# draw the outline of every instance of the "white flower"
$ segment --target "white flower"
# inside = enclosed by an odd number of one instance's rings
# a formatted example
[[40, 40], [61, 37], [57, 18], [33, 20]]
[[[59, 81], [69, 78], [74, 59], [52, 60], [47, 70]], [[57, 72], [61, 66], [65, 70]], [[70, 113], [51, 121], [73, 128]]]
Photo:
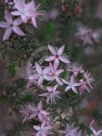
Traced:
[[15, 10], [10, 13], [15, 16], [20, 16], [24, 23], [27, 23], [28, 20], [32, 20], [31, 21], [35, 28], [36, 26], [37, 28], [37, 20], [36, 22], [37, 16], [42, 15], [39, 11], [37, 11], [39, 6], [36, 7], [35, 2], [33, 1], [26, 3], [25, 0], [14, 0], [14, 4], [15, 2], [14, 7], [13, 9]]
[[73, 125], [71, 125], [67, 124], [67, 129], [66, 127], [65, 131], [60, 131], [60, 133], [66, 134], [63, 136], [82, 136], [82, 132], [80, 131], [78, 127], [73, 127]]
[[34, 136], [49, 136], [47, 135], [51, 134], [50, 130], [53, 128], [50, 126], [46, 126], [44, 122], [41, 126], [34, 125], [33, 127], [35, 131], [36, 130], [37, 131], [36, 135], [34, 133]]
[[63, 79], [62, 79], [65, 84], [67, 84], [67, 88], [66, 86], [65, 91], [66, 92], [71, 89], [73, 90], [71, 91], [75, 91], [73, 92], [78, 93], [76, 87], [77, 87], [81, 84], [79, 83], [77, 83], [75, 82], [73, 77], [71, 77], [69, 81], [67, 81]]

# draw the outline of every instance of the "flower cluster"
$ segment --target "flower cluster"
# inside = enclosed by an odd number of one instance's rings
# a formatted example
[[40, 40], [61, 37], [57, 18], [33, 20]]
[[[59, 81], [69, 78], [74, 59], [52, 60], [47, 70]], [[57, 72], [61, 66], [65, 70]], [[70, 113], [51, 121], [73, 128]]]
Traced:
[[[64, 93], [73, 92], [76, 94], [82, 94], [86, 91], [90, 92], [92, 88], [92, 85], [93, 79], [90, 73], [87, 72], [89, 71], [85, 71], [82, 66], [80, 66], [77, 64], [76, 63], [71, 65], [71, 63], [68, 58], [65, 54], [63, 54], [65, 46], [64, 45], [62, 46], [58, 49], [53, 48], [51, 45], [48, 45], [48, 48], [52, 55], [44, 59], [44, 63], [40, 64], [36, 62], [35, 62], [34, 66], [33, 64], [29, 64], [28, 73], [27, 77], [28, 81], [28, 83], [32, 84], [37, 85], [38, 88], [40, 88], [41, 92], [38, 92], [38, 96], [45, 98], [41, 100], [44, 100], [45, 105], [49, 106], [50, 104], [54, 104], [59, 99], [60, 101], [62, 92]], [[36, 119], [40, 122], [40, 126], [38, 125], [39, 126], [34, 125], [33, 127], [35, 131], [34, 134], [34, 135], [39, 136], [46, 136], [50, 134], [51, 134], [51, 130], [53, 127], [51, 120], [51, 116], [47, 111], [43, 110], [42, 105], [42, 101], [40, 101], [37, 107], [35, 104], [29, 104], [22, 108], [22, 110], [20, 111], [24, 117], [24, 119], [23, 121], [31, 120], [32, 119]], [[77, 131], [77, 136], [81, 136], [81, 131], [80, 133], [76, 127], [75, 129], [71, 127], [72, 128], [67, 129], [65, 133], [63, 133], [67, 136], [71, 135], [72, 134], [74, 136], [76, 133]]]
[[[92, 84], [94, 80], [91, 74], [87, 71], [81, 66], [75, 63], [72, 64], [68, 58], [64, 53], [65, 46], [64, 45], [59, 48], [60, 49], [52, 47], [54, 46], [48, 45], [48, 49], [49, 49], [51, 55], [45, 58], [44, 58], [43, 62], [31, 62], [29, 66], [28, 75], [27, 73], [27, 78], [25, 77], [28, 81], [27, 87], [29, 88], [29, 84], [30, 85], [34, 84], [37, 89], [37, 93], [39, 101], [36, 105], [36, 103], [30, 103], [23, 106], [20, 111], [23, 117], [23, 123], [27, 121], [32, 121], [32, 123], [37, 123], [32, 125], [32, 127], [34, 131], [33, 135], [36, 136], [48, 136], [54, 134], [54, 130], [56, 131], [53, 124], [57, 121], [61, 121], [61, 119], [65, 120], [66, 116], [63, 111], [60, 118], [59, 119], [60, 115], [56, 116], [61, 112], [60, 110], [59, 113], [56, 112], [56, 115], [52, 114], [53, 108], [49, 106], [51, 106], [63, 98], [62, 96], [63, 94], [65, 95], [70, 93], [71, 91], [71, 95], [76, 95], [80, 97], [82, 95], [86, 92], [91, 92], [92, 88]], [[4, 0], [5, 9], [4, 14], [4, 21], [0, 21], [0, 28], [4, 28], [5, 32], [3, 38], [4, 41], [9, 39], [12, 33], [14, 33], [20, 36], [25, 36], [25, 28], [26, 24], [32, 24], [36, 29], [37, 27], [37, 20], [38, 16], [42, 16], [43, 14], [39, 9], [40, 5], [36, 6], [35, 1], [36, 0]], [[80, 27], [76, 35], [79, 39], [83, 41], [84, 45], [89, 44], [93, 45], [93, 42], [99, 42], [98, 37], [99, 39], [99, 35], [91, 29], [84, 27]], [[59, 128], [57, 131], [59, 135], [61, 134], [65, 136], [82, 136], [83, 134], [79, 127], [74, 127], [74, 125], [69, 125], [69, 123], [64, 131], [59, 131]], [[80, 16], [82, 11], [81, 6], [80, 4], [77, 4], [74, 9], [71, 8], [69, 4], [66, 4], [62, 6], [62, 10], [70, 16]], [[92, 131], [94, 136], [101, 136], [102, 134], [102, 130], [96, 131], [90, 124], [90, 127]], [[55, 10], [54, 11], [48, 14], [52, 20], [58, 16], [58, 12], [59, 11]], [[64, 125], [64, 121], [60, 126], [60, 128], [65, 126]], [[67, 99], [70, 96], [68, 95]]]
[[[90, 73], [89, 72], [84, 70], [83, 67], [82, 67], [77, 64], [71, 64], [68, 58], [63, 54], [64, 48], [64, 46], [60, 47], [59, 49], [55, 49], [50, 45], [48, 45], [49, 51], [50, 51], [52, 55], [46, 58], [44, 61], [47, 62], [46, 66], [42, 66], [36, 62], [35, 61], [35, 65], [33, 67], [33, 74], [28, 75], [28, 78], [29, 82], [33, 83], [33, 82], [40, 86], [40, 87], [45, 88], [46, 92], [42, 93], [44, 94], [39, 95], [47, 98], [46, 102], [49, 103], [55, 102], [56, 98], [62, 98], [60, 97], [61, 93], [60, 88], [63, 87], [65, 92], [72, 91], [78, 94], [83, 94], [85, 90], [86, 91], [90, 92], [92, 88], [92, 83], [94, 80]], [[45, 85], [45, 82], [48, 82], [48, 85]]]
[[[25, 36], [24, 32], [20, 29], [19, 25], [24, 24], [31, 22], [35, 28], [36, 26], [37, 28], [37, 18], [39, 15], [43, 15], [38, 9], [40, 5], [36, 6], [34, 1], [32, 0], [30, 3], [29, 1], [27, 4], [25, 0], [16, 0], [8, 1], [10, 0], [5, 0], [5, 4], [7, 4], [9, 10], [7, 10], [9, 11], [5, 10], [5, 16], [4, 14], [5, 20], [5, 21], [0, 22], [0, 26], [1, 28], [5, 28], [6, 30], [4, 35], [3, 40], [8, 40], [12, 32], [13, 32], [20, 36]], [[12, 6], [9, 9], [9, 7], [11, 4]], [[17, 18], [15, 19], [13, 21], [13, 18]]]
[[[43, 136], [43, 135], [47, 136], [50, 132], [51, 128], [52, 129], [50, 117], [49, 111], [48, 113], [47, 111], [43, 109], [42, 101], [41, 100], [38, 104], [38, 105], [35, 106], [35, 104], [30, 104], [26, 105], [21, 108], [20, 112], [24, 118], [23, 121], [23, 122], [28, 121], [33, 119], [37, 120], [40, 124], [40, 126], [34, 125], [33, 127], [36, 132], [37, 130], [37, 132], [36, 136]], [[35, 136], [35, 132], [34, 135]]]
[[20, 111], [24, 117], [23, 123], [24, 122], [31, 119], [38, 118], [39, 121], [41, 122], [45, 122], [49, 119], [48, 118], [49, 113], [43, 110], [42, 103], [42, 101], [40, 101], [38, 105], [39, 106], [35, 106], [34, 104], [25, 105], [27, 106], [23, 107], [21, 111]]

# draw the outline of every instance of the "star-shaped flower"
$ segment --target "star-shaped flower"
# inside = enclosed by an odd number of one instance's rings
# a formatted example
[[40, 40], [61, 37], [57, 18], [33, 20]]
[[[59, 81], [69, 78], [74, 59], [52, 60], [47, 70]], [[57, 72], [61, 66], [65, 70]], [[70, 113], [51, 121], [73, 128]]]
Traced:
[[36, 136], [47, 136], [52, 133], [51, 132], [52, 127], [50, 126], [46, 126], [44, 122], [41, 126], [34, 125], [33, 127], [35, 131], [36, 130], [37, 133], [33, 135]]
[[59, 98], [60, 99], [61, 99], [60, 95], [59, 97], [60, 93], [57, 89], [58, 85], [53, 86], [55, 87], [47, 87], [47, 91], [49, 91], [40, 95], [41, 96], [43, 96], [47, 98], [46, 100], [47, 104], [51, 103], [55, 103], [57, 101], [55, 100]]
[[41, 100], [36, 108], [36, 115], [41, 122], [45, 122], [48, 117], [49, 113], [47, 111], [43, 110], [42, 102]]
[[42, 101], [40, 101], [36, 107], [35, 104], [30, 104], [26, 105], [21, 108], [20, 112], [24, 118], [23, 121], [24, 122], [28, 120], [35, 119], [36, 118], [43, 123], [44, 122], [49, 123], [48, 120], [49, 115], [48, 117], [49, 113], [47, 111], [43, 110], [42, 103]]
[[74, 63], [74, 64], [70, 66], [67, 70], [71, 72], [72, 72], [73, 76], [76, 77], [79, 73], [83, 73], [84, 71], [81, 66], [77, 65], [79, 64]]
[[69, 91], [70, 89], [76, 93], [78, 93], [77, 89], [75, 88], [77, 87], [81, 84], [79, 83], [77, 83], [75, 82], [73, 77], [71, 77], [69, 81], [67, 81], [63, 79], [62, 78], [63, 82], [68, 86], [65, 88], [65, 92]]
[[27, 121], [31, 119], [34, 119], [36, 116], [36, 108], [34, 104], [29, 104], [24, 106], [23, 106], [20, 111], [20, 112], [24, 118], [23, 121], [23, 122]]
[[92, 87], [93, 89], [92, 84], [94, 80], [91, 74], [92, 73], [89, 73], [88, 71], [83, 73], [84, 78], [91, 89]]
[[65, 58], [62, 54], [64, 50], [64, 46], [60, 47], [58, 50], [54, 49], [51, 45], [48, 45], [48, 47], [50, 51], [53, 55], [45, 59], [45, 61], [49, 62], [54, 61], [54, 65], [55, 69], [59, 64], [59, 61], [61, 61], [65, 63], [70, 63], [68, 59]]
[[54, 81], [55, 80], [58, 84], [62, 85], [63, 84], [61, 80], [60, 74], [65, 70], [61, 69], [58, 69], [58, 64], [55, 68], [52, 64], [53, 63], [49, 63], [49, 67], [46, 69], [48, 69], [47, 72], [48, 70], [47, 74], [49, 78], [49, 80]]
[[87, 83], [84, 79], [82, 79], [81, 78], [80, 83], [79, 90], [81, 95], [85, 90], [89, 92], [90, 92], [92, 88], [89, 87]]
[[59, 132], [66, 135], [63, 136], [82, 136], [82, 132], [80, 131], [78, 127], [75, 127], [72, 125], [67, 124], [67, 129], [66, 127], [65, 131], [61, 131]]
[[37, 16], [42, 15], [38, 10], [38, 8], [39, 6], [36, 7], [35, 2], [33, 1], [27, 3], [23, 0], [14, 0], [15, 4], [14, 5], [14, 11], [10, 12], [12, 13], [12, 15], [16, 16], [20, 16], [24, 23], [27, 23], [28, 20], [31, 20], [33, 25], [35, 26], [33, 27], [37, 27], [37, 21], [36, 20]]
[[16, 34], [21, 36], [25, 36], [24, 32], [20, 29], [19, 25], [22, 24], [22, 20], [19, 18], [18, 18], [14, 20], [13, 20], [11, 15], [6, 9], [5, 13], [5, 17], [4, 15], [6, 21], [4, 22], [5, 21], [0, 22], [0, 26], [1, 28], [5, 28], [6, 30], [4, 34], [3, 40], [8, 40], [12, 32], [16, 33]]
[[42, 69], [42, 67], [37, 63], [35, 63], [35, 67], [36, 71], [34, 74], [29, 76], [29, 80], [34, 81], [36, 82], [37, 80], [38, 85], [42, 85], [44, 80], [45, 79], [49, 81], [50, 80], [48, 76], [49, 70], [48, 68]]

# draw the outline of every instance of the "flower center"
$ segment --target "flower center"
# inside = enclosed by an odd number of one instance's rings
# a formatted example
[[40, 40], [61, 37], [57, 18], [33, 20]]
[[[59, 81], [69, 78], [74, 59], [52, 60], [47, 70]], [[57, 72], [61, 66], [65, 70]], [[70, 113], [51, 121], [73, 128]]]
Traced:
[[59, 57], [59, 55], [56, 55], [57, 60]]

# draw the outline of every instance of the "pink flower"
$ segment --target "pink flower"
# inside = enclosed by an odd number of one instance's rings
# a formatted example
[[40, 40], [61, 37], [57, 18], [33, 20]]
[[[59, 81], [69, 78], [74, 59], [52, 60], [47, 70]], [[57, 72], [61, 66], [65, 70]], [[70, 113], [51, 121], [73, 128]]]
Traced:
[[34, 125], [33, 127], [35, 131], [36, 130], [37, 132], [38, 133], [34, 134], [34, 136], [47, 136], [51, 134], [51, 131], [52, 127], [50, 126], [46, 126], [44, 122], [41, 126]]
[[29, 104], [24, 106], [23, 106], [20, 111], [20, 112], [24, 118], [23, 121], [23, 122], [27, 121], [31, 119], [34, 119], [36, 116], [36, 108], [34, 104]]
[[62, 56], [62, 54], [64, 50], [64, 46], [61, 47], [57, 50], [53, 48], [53, 47], [49, 45], [48, 47], [50, 51], [53, 55], [45, 59], [45, 61], [50, 62], [50, 61], [54, 61], [54, 66], [55, 68], [58, 67], [59, 63], [59, 61], [61, 61], [65, 63], [70, 63], [69, 60]]
[[85, 80], [91, 89], [92, 87], [93, 89], [92, 84], [94, 80], [91, 74], [91, 72], [90, 74], [87, 70], [87, 72], [84, 72], [83, 75]]
[[21, 73], [21, 77], [27, 80], [28, 80], [28, 82], [26, 86], [28, 89], [31, 85], [32, 86], [33, 83], [36, 83], [36, 81], [34, 77], [35, 73], [36, 75], [36, 70], [35, 66], [33, 66], [29, 61], [26, 66], [26, 69]]
[[60, 92], [57, 90], [56, 90], [58, 86], [58, 85], [53, 86], [55, 87], [47, 87], [47, 91], [49, 92], [41, 94], [40, 96], [43, 96], [47, 98], [46, 101], [48, 105], [51, 101], [51, 103], [55, 103], [57, 101], [55, 100], [59, 98], [60, 99], [61, 99], [59, 95], [60, 95]]
[[80, 131], [78, 127], [73, 127], [73, 125], [68, 125], [67, 123], [67, 127], [65, 131], [61, 131], [61, 133], [66, 134], [63, 136], [82, 136], [82, 132]]
[[64, 70], [62, 69], [56, 69], [58, 68], [58, 64], [55, 68], [52, 64], [53, 63], [50, 63], [48, 69], [47, 67], [47, 72], [46, 72], [49, 78], [49, 80], [54, 81], [55, 79], [57, 83], [61, 85], [63, 84], [61, 80], [60, 75]]
[[35, 67], [36, 71], [35, 73], [29, 76], [29, 80], [34, 81], [38, 80], [37, 81], [38, 85], [42, 85], [44, 80], [44, 79], [49, 80], [48, 75], [47, 77], [48, 68], [42, 69], [42, 67], [37, 63], [35, 63]]
[[79, 67], [79, 65], [75, 63], [67, 69], [68, 71], [72, 72], [73, 76], [76, 77], [79, 73], [83, 73], [84, 71], [80, 65]]
[[15, 1], [14, 9], [15, 7], [16, 11], [12, 11], [11, 14], [15, 16], [21, 16], [21, 18], [23, 21], [23, 22], [27, 23], [27, 22], [29, 19], [30, 18], [29, 11], [32, 7], [33, 5], [33, 3], [27, 4], [26, 4], [24, 0], [15, 0], [14, 3]]
[[38, 11], [38, 9], [40, 5], [38, 5], [38, 6], [33, 8], [32, 10], [31, 17], [31, 21], [34, 27], [37, 27], [37, 17], [40, 16], [44, 15], [45, 14], [41, 13], [41, 11]]
[[36, 108], [36, 115], [41, 122], [45, 122], [48, 117], [49, 113], [46, 111], [42, 109], [42, 102], [41, 100]]
[[35, 104], [31, 104], [25, 105], [25, 106], [21, 108], [20, 112], [24, 118], [23, 121], [24, 122], [28, 120], [34, 119], [38, 118], [37, 119], [42, 122], [46, 122], [46, 125], [48, 123], [48, 119], [49, 115], [48, 117], [49, 113], [47, 111], [43, 110], [42, 106], [42, 102], [41, 100], [37, 106], [33, 105]]
[[13, 14], [11, 15], [17, 16], [21, 16], [21, 20], [22, 19], [24, 23], [28, 23], [26, 22], [31, 19], [32, 23], [33, 23], [34, 27], [37, 27], [37, 21], [36, 20], [37, 16], [42, 15], [41, 13], [37, 11], [39, 6], [37, 7], [35, 6], [35, 2], [33, 1], [27, 3], [23, 0], [15, 0], [15, 6], [14, 4], [15, 11], [10, 12]]
[[87, 83], [84, 79], [82, 79], [81, 78], [80, 83], [79, 90], [81, 95], [85, 90], [89, 92], [90, 92], [90, 88]]
[[3, 40], [8, 40], [12, 32], [13, 32], [21, 36], [25, 36], [24, 32], [20, 29], [19, 25], [22, 24], [22, 20], [19, 18], [18, 18], [13, 21], [12, 18], [11, 14], [7, 11], [5, 11], [5, 20], [7, 21], [3, 22], [5, 21], [1, 22], [0, 21], [0, 26], [1, 28], [5, 28], [6, 30], [4, 34]]
[[43, 124], [44, 122], [46, 126], [51, 126], [52, 122], [51, 124], [51, 120], [50, 116], [47, 116], [43, 122]]
[[77, 87], [81, 84], [79, 83], [77, 83], [75, 82], [73, 77], [71, 77], [69, 81], [67, 81], [63, 79], [63, 82], [68, 85], [67, 86], [65, 89], [65, 93], [66, 92], [71, 89], [73, 91], [76, 93], [78, 93], [77, 89], [75, 88]]

